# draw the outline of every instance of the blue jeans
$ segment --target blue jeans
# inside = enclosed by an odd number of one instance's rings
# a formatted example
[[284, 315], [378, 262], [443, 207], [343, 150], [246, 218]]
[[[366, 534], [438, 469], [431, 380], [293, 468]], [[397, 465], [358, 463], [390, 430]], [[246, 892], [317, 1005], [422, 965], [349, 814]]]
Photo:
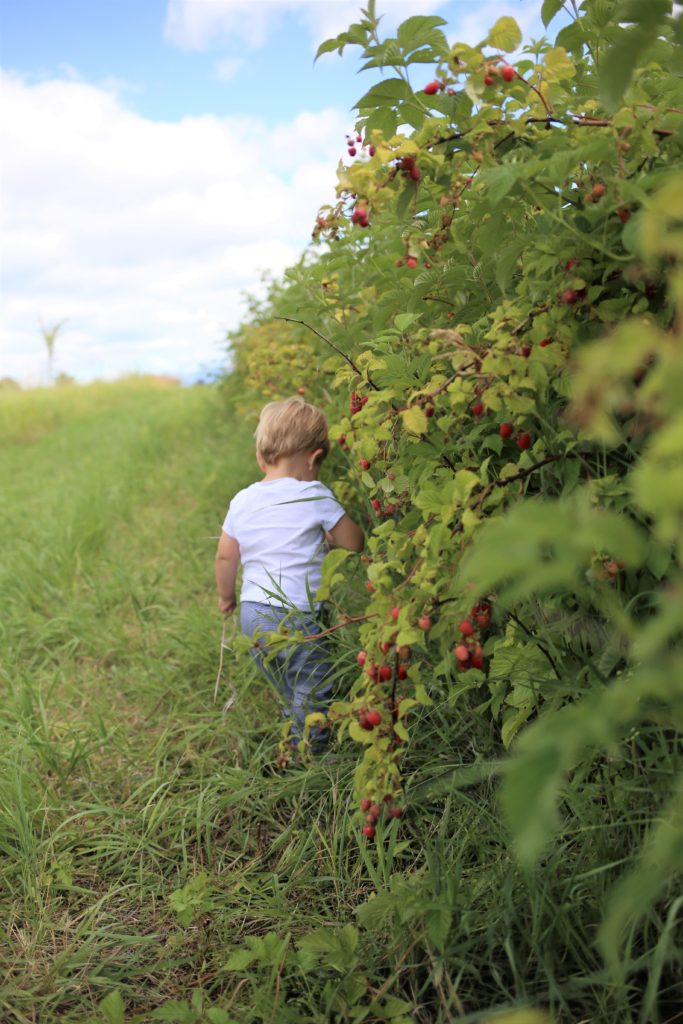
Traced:
[[[291, 735], [295, 745], [302, 736], [306, 714], [316, 711], [325, 711], [332, 684], [331, 676], [332, 670], [325, 639], [298, 643], [279, 649], [276, 654], [267, 657], [258, 647], [251, 647], [251, 654], [263, 674], [274, 686], [279, 696], [284, 718], [291, 721]], [[291, 632], [300, 631], [306, 636], [319, 633], [324, 627], [321, 613], [316, 614], [308, 611], [298, 611], [256, 602], [241, 602], [240, 607], [240, 624], [243, 633], [251, 638], [256, 630], [275, 632], [282, 620]], [[310, 732], [311, 746], [320, 748], [327, 740], [328, 731], [313, 727]], [[262, 648], [267, 641], [261, 636], [257, 641]]]

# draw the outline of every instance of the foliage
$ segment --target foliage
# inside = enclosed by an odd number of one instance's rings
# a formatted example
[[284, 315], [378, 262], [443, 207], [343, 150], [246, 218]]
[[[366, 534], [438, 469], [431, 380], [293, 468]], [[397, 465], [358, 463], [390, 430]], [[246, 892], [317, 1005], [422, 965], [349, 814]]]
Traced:
[[[363, 560], [330, 555], [321, 594], [336, 603], [340, 623], [363, 618], [358, 637], [367, 658], [347, 697], [330, 709], [339, 734], [363, 745], [356, 777], [358, 799], [402, 806], [414, 731], [444, 699], [454, 709], [477, 709], [512, 756], [504, 763], [501, 807], [521, 863], [532, 867], [554, 834], [571, 831], [573, 793], [598, 776], [618, 786], [616, 762], [630, 748], [653, 788], [642, 850], [616, 888], [601, 930], [601, 952], [612, 968], [638, 962], [638, 928], [659, 900], [664, 909], [683, 865], [680, 790], [683, 657], [680, 648], [683, 619], [683, 359], [680, 330], [683, 296], [682, 108], [683, 24], [666, 2], [588, 0], [578, 5], [546, 0], [541, 9], [546, 27], [563, 7], [570, 17], [555, 39], [524, 44], [514, 19], [501, 17], [478, 47], [448, 43], [440, 17], [410, 17], [392, 38], [381, 39], [373, 2], [348, 31], [320, 46], [318, 55], [360, 46], [365, 68], [384, 72], [357, 102], [358, 155], [339, 166], [337, 205], [321, 209], [312, 235], [325, 246], [293, 268], [256, 317], [233, 336], [233, 388], [244, 411], [297, 390], [329, 410], [338, 447], [331, 466], [338, 495], [368, 529]], [[372, 707], [382, 714], [379, 728], [362, 728], [359, 717]], [[378, 853], [387, 831], [377, 826]]]

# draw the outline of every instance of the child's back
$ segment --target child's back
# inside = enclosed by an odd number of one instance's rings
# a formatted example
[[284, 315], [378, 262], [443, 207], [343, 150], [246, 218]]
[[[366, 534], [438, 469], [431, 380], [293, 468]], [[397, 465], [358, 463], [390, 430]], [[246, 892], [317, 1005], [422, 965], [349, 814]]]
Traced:
[[[323, 412], [299, 398], [270, 404], [263, 409], [256, 434], [257, 460], [265, 478], [241, 491], [232, 499], [223, 527], [216, 558], [216, 573], [220, 610], [230, 615], [236, 608], [235, 586], [238, 566], [242, 562], [243, 574], [240, 602], [240, 623], [246, 636], [273, 630], [287, 617], [291, 628], [309, 636], [322, 632], [320, 610], [313, 599], [320, 583], [321, 565], [328, 543], [357, 551], [363, 550], [363, 532], [349, 517], [329, 489], [317, 480], [320, 464], [329, 450], [326, 421]], [[325, 638], [278, 650], [277, 656], [266, 660], [261, 650], [263, 639], [251, 650], [261, 670], [278, 689], [284, 716], [291, 720], [294, 742], [301, 734], [306, 713], [323, 709], [329, 692], [331, 667], [327, 658]], [[325, 734], [315, 731], [319, 746], [324, 742]]]

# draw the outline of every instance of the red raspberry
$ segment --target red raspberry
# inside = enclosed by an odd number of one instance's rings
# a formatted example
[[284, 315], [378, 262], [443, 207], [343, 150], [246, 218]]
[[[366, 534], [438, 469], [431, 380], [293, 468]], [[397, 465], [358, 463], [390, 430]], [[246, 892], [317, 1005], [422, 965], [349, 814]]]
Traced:
[[505, 439], [509, 438], [512, 434], [514, 429], [513, 424], [509, 422], [505, 422], [500, 425], [499, 429], [499, 433], [501, 438]]

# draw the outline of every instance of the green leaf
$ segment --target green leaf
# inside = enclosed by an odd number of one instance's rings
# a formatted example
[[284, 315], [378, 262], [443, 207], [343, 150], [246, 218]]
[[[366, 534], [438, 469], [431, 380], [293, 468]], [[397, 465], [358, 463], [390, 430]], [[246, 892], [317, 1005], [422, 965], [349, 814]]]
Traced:
[[601, 61], [599, 72], [599, 82], [601, 99], [608, 111], [613, 112], [618, 106], [631, 81], [634, 71], [640, 64], [644, 53], [655, 39], [651, 30], [638, 27], [623, 29], [614, 44]]
[[243, 949], [237, 951], [231, 955], [225, 965], [225, 969], [231, 971], [237, 971], [241, 972], [246, 970], [254, 961], [258, 959], [258, 953], [253, 949]]
[[493, 27], [490, 31], [487, 37], [487, 43], [491, 46], [504, 52], [510, 52], [518, 48], [522, 41], [522, 33], [515, 19], [509, 16], [505, 16], [498, 19]]
[[394, 318], [394, 324], [399, 331], [403, 332], [414, 323], [420, 319], [421, 314], [417, 313], [402, 313], [396, 315]]
[[509, 165], [503, 164], [485, 171], [481, 179], [488, 185], [486, 194], [492, 206], [497, 206], [514, 186], [517, 180], [517, 171]]
[[125, 1016], [125, 1006], [121, 994], [118, 990], [114, 990], [105, 996], [98, 1005], [98, 1010], [106, 1022], [106, 1024], [124, 1024]]
[[173, 999], [166, 1002], [152, 1011], [151, 1018], [156, 1021], [168, 1022], [168, 1024], [185, 1024], [194, 1020], [194, 1015], [187, 1000], [177, 1000]]
[[398, 27], [397, 34], [397, 40], [404, 56], [422, 48], [429, 47], [435, 52], [430, 55], [434, 62], [446, 56], [448, 52], [448, 43], [443, 33], [438, 28], [448, 23], [438, 16], [426, 16], [418, 15], [409, 18]]
[[212, 1007], [205, 1012], [210, 1024], [236, 1024], [233, 1018], [231, 1018], [228, 1012], [218, 1007]]
[[541, 9], [541, 18], [545, 27], [547, 27], [551, 21], [562, 8], [564, 0], [544, 0]]
[[404, 80], [399, 78], [391, 78], [380, 82], [373, 86], [354, 106], [360, 110], [373, 109], [378, 107], [395, 106], [398, 101], [410, 99], [413, 94], [410, 88]]
[[314, 60], [315, 61], [323, 54], [337, 50], [341, 53], [345, 44], [349, 41], [345, 33], [340, 36], [326, 40], [319, 45]]

